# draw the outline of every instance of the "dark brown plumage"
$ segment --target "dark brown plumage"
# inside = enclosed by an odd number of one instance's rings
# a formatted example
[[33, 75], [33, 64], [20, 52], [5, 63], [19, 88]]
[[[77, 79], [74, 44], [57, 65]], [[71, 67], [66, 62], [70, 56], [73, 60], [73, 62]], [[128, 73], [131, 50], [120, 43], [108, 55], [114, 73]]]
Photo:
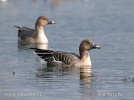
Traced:
[[79, 48], [80, 55], [74, 54], [75, 53], [65, 52], [60, 51], [46, 50], [39, 49], [33, 48], [35, 49], [34, 52], [40, 57], [46, 61], [48, 66], [78, 66], [87, 65], [91, 65], [90, 57], [89, 54], [89, 50], [94, 49], [100, 49], [100, 46], [96, 45], [94, 45], [92, 41], [85, 39], [87, 40], [83, 40], [80, 45]]

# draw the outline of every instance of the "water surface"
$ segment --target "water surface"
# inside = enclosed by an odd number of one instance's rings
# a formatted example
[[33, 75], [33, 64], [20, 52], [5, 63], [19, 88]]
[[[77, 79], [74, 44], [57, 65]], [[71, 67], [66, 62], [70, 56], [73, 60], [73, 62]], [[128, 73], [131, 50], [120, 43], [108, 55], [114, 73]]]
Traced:
[[[3, 100], [12, 100], [16, 99], [23, 100], [25, 99], [30, 100], [38, 100], [36, 99], [45, 100], [43, 99], [50, 100], [54, 99], [59, 100], [102, 100], [125, 99], [133, 99], [134, 82], [131, 80], [134, 76], [134, 52], [133, 54], [134, 48], [134, 27], [133, 29], [134, 23], [134, 1], [132, 0], [20, 0], [6, 0], [4, 1], [0, 0], [0, 21], [1, 25], [0, 30], [0, 55], [0, 98]], [[18, 44], [17, 39], [17, 29], [13, 27], [14, 25], [27, 26], [34, 28], [34, 25], [36, 18], [41, 15], [47, 16], [51, 20], [53, 20], [58, 24], [46, 26], [44, 29], [49, 41], [49, 45], [48, 48], [50, 49], [74, 52], [78, 54], [78, 49], [80, 42], [84, 39], [90, 39], [102, 47], [100, 50], [94, 50], [90, 51], [91, 58], [92, 62], [92, 68], [88, 71], [83, 73], [80, 69], [76, 68], [72, 68], [68, 69], [53, 67], [55, 68], [46, 68], [47, 66], [41, 64], [38, 57], [34, 54], [32, 50], [28, 50], [29, 46], [22, 46]], [[131, 78], [126, 82], [122, 81], [126, 78]]]

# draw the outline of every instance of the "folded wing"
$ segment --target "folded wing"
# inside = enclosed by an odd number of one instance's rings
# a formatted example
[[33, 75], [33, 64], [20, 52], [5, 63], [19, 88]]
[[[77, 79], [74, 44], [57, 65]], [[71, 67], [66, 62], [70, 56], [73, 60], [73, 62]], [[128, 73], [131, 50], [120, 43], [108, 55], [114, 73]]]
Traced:
[[59, 66], [63, 65], [61, 66], [65, 65], [70, 66], [74, 66], [78, 61], [79, 63], [79, 56], [75, 54], [67, 52], [55, 51], [49, 50], [35, 49], [34, 52], [40, 57], [46, 61], [47, 61], [48, 65], [53, 66]]
[[26, 41], [27, 39], [32, 37], [33, 39], [35, 36], [35, 30], [27, 27], [13, 26], [17, 28], [18, 28], [18, 37], [20, 41], [24, 41], [22, 40]]

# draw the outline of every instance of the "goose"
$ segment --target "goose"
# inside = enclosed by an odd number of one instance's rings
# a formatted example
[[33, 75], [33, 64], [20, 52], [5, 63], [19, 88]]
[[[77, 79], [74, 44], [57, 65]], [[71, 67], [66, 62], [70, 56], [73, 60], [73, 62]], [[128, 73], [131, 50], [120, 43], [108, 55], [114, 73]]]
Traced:
[[46, 50], [48, 49], [44, 50], [45, 49], [31, 48], [34, 49], [34, 53], [38, 55], [39, 57], [43, 59], [47, 62], [47, 66], [75, 66], [73, 67], [78, 66], [86, 66], [86, 65], [90, 66], [92, 65], [91, 62], [89, 52], [89, 50], [95, 49], [99, 49], [102, 48], [98, 45], [94, 45], [94, 43], [90, 40], [86, 39], [84, 40], [80, 43], [79, 50], [79, 54], [81, 55], [76, 55], [78, 54], [68, 52], [60, 51]]
[[35, 24], [35, 29], [33, 29], [26, 27], [14, 26], [18, 28], [18, 41], [19, 43], [30, 44], [47, 44], [48, 42], [48, 40], [46, 36], [43, 28], [45, 25], [52, 24], [57, 24], [53, 21], [49, 21], [49, 19], [48, 18], [44, 16], [40, 16], [40, 18], [39, 16]]

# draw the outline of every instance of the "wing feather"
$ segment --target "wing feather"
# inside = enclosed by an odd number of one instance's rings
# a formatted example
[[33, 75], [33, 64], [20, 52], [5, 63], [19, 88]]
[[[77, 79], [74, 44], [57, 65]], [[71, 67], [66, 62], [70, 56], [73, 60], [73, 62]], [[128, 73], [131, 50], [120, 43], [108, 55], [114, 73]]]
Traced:
[[54, 57], [57, 61], [61, 61], [63, 63], [67, 65], [72, 65], [72, 66], [77, 62], [79, 61], [79, 57], [73, 54], [68, 52], [64, 52], [56, 51], [56, 53], [55, 51], [53, 55]]
[[79, 56], [77, 55], [76, 57], [76, 54], [67, 52], [56, 51], [48, 50], [34, 49], [36, 50], [34, 50], [37, 55], [49, 63], [47, 64], [52, 66], [55, 65], [55, 66], [64, 65], [74, 66], [78, 61], [79, 63]]
[[30, 39], [28, 38], [34, 38], [35, 36], [35, 30], [27, 27], [13, 26], [17, 28], [18, 28], [18, 37], [20, 41], [25, 41]]

